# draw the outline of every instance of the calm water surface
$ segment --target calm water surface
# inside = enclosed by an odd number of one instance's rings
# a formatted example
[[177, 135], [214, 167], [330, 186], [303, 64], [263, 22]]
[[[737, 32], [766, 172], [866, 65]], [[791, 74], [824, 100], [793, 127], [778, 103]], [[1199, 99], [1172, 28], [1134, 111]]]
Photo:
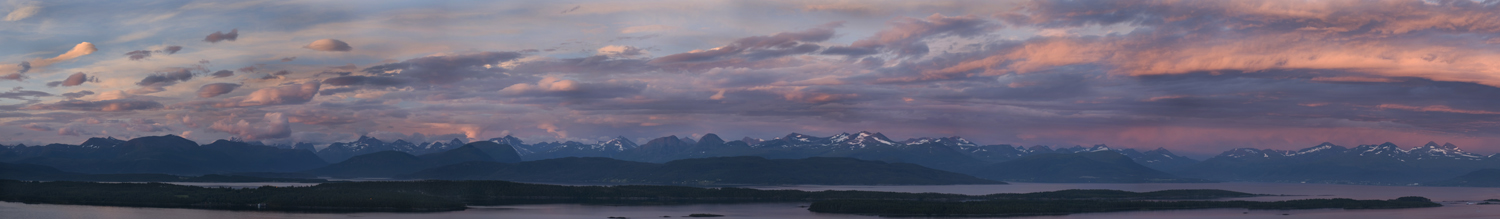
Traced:
[[[1244, 218], [1248, 219], [1269, 218], [1370, 218], [1374, 219], [1417, 218], [1500, 218], [1500, 205], [1468, 205], [1467, 201], [1500, 198], [1500, 188], [1426, 187], [1336, 185], [1320, 184], [1232, 183], [1197, 184], [1069, 184], [1017, 183], [1009, 185], [894, 186], [763, 186], [751, 188], [770, 189], [790, 189], [814, 191], [831, 190], [847, 190], [956, 193], [963, 194], [1017, 193], [1073, 189], [1111, 189], [1133, 191], [1151, 191], [1171, 189], [1221, 189], [1262, 194], [1281, 194], [1298, 196], [1256, 197], [1249, 200], [1272, 200], [1318, 198], [1388, 199], [1404, 196], [1425, 196], [1444, 203], [1446, 207], [1396, 210], [1351, 210], [1331, 209], [1282, 211], [1268, 210], [1220, 209], [1076, 214], [1064, 216], [1028, 217], [1059, 219], [1086, 218]], [[464, 211], [431, 213], [297, 213], [87, 206], [65, 205], [34, 205], [0, 202], [0, 218], [100, 218], [143, 219], [212, 218], [216, 219], [261, 218], [371, 218], [375, 219], [396, 218], [535, 218], [539, 219], [568, 218], [604, 218], [614, 216], [641, 218], [679, 217], [694, 213], [709, 213], [725, 215], [729, 218], [765, 219], [776, 218], [796, 219], [811, 218], [878, 218], [867, 216], [811, 213], [800, 207], [808, 203], [678, 205], [672, 206], [597, 206], [562, 204], [489, 207], [483, 206]], [[262, 185], [287, 186], [279, 183], [193, 183], [199, 186], [254, 187]]]

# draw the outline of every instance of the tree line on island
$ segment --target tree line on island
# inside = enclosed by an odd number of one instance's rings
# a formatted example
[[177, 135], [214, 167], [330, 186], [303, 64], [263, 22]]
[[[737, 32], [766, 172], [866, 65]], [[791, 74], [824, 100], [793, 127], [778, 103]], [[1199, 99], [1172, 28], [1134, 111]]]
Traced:
[[1348, 209], [1373, 209], [1435, 207], [1440, 205], [1420, 197], [1406, 197], [1390, 200], [1314, 199], [1270, 202], [1238, 201], [1200, 201], [1210, 199], [1258, 196], [1253, 194], [1221, 190], [1169, 190], [1150, 192], [1134, 192], [1110, 190], [1067, 190], [1035, 193], [976, 195], [856, 191], [762, 190], [730, 187], [716, 188], [636, 185], [608, 186], [570, 186], [518, 183], [502, 181], [434, 181], [334, 182], [302, 187], [212, 188], [155, 183], [47, 182], [0, 180], [0, 201], [28, 203], [245, 210], [370, 212], [422, 212], [462, 210], [470, 206], [565, 203], [586, 204], [633, 205], [726, 203], [813, 202], [809, 210], [816, 212], [902, 216], [977, 216], [1055, 214], [1119, 211], [1218, 208], [1287, 209], [1339, 208]]
[[871, 215], [886, 217], [1001, 217], [1024, 216], [1061, 215], [1077, 213], [1136, 211], [1205, 209], [1216, 208], [1239, 208], [1255, 210], [1332, 209], [1388, 209], [1438, 207], [1443, 206], [1423, 197], [1410, 196], [1387, 200], [1321, 199], [1311, 199], [1263, 202], [1257, 201], [1153, 201], [1131, 200], [994, 200], [959, 202], [889, 200], [834, 200], [813, 202], [808, 211], [823, 213], [837, 213]]

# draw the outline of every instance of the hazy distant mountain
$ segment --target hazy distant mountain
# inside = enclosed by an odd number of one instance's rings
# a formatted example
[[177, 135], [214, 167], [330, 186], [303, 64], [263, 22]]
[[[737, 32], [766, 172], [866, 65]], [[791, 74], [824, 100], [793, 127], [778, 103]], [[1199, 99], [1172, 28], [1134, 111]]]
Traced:
[[355, 156], [338, 163], [333, 164], [304, 172], [316, 175], [343, 178], [381, 178], [410, 173], [429, 168], [467, 162], [492, 162], [501, 161], [494, 158], [491, 154], [501, 155], [508, 162], [518, 162], [519, 158], [509, 146], [485, 141], [481, 141], [468, 144], [446, 151], [415, 156], [405, 152], [389, 150]]
[[614, 156], [614, 158], [625, 160], [660, 163], [675, 160], [696, 158], [719, 157], [753, 155], [758, 153], [750, 145], [740, 141], [725, 142], [718, 135], [710, 133], [703, 136], [697, 141], [684, 141], [676, 136], [670, 136], [654, 139], [633, 150], [626, 150]]
[[419, 179], [478, 180], [505, 180], [531, 182], [639, 184], [698, 184], [702, 185], [747, 184], [808, 184], [841, 185], [897, 184], [908, 185], [973, 184], [996, 184], [1001, 183], [956, 173], [937, 170], [916, 165], [900, 163], [890, 163], [843, 158], [767, 159], [759, 157], [718, 157], [678, 160], [659, 164], [616, 160], [607, 158], [561, 158], [511, 164], [488, 162], [472, 162], [433, 168], [399, 177]]
[[327, 166], [307, 171], [305, 173], [323, 176], [342, 178], [359, 178], [366, 177], [375, 178], [388, 177], [400, 174], [409, 173], [431, 167], [427, 161], [404, 152], [389, 150], [355, 156], [338, 163], [331, 164]]
[[1438, 145], [1434, 141], [1420, 147], [1404, 150], [1394, 144], [1388, 142], [1376, 145], [1362, 145], [1350, 148], [1327, 143], [1294, 151], [1246, 148], [1231, 150], [1177, 172], [1180, 175], [1221, 180], [1246, 181], [1384, 184], [1404, 184], [1430, 182], [1449, 178], [1480, 169], [1500, 167], [1500, 160], [1466, 152], [1451, 144]]
[[512, 163], [521, 162], [522, 160], [516, 149], [510, 145], [497, 143], [486, 141], [479, 141], [460, 146], [459, 148], [463, 148], [463, 146], [471, 146], [476, 149], [481, 151], [493, 159], [492, 160], [497, 162]]
[[1134, 149], [1113, 149], [1101, 144], [1086, 150], [1079, 151], [1074, 149], [1075, 153], [1083, 152], [1106, 151], [1104, 150], [1114, 151], [1130, 158], [1137, 163], [1150, 168], [1166, 172], [1171, 172], [1181, 170], [1199, 162], [1198, 160], [1176, 155], [1167, 149], [1161, 148], [1142, 152]]
[[399, 139], [391, 142], [386, 142], [372, 137], [362, 136], [359, 139], [351, 142], [335, 142], [322, 149], [317, 151], [318, 156], [329, 162], [335, 163], [340, 162], [351, 157], [383, 151], [396, 151], [403, 152], [414, 155], [419, 155], [439, 152], [451, 150], [459, 147], [465, 145], [464, 141], [456, 138], [445, 142], [441, 141], [414, 143]]
[[749, 138], [727, 142], [717, 134], [706, 134], [696, 140], [677, 136], [660, 137], [639, 145], [623, 137], [593, 144], [570, 141], [527, 144], [511, 135], [486, 141], [511, 145], [523, 160], [537, 160], [568, 157], [609, 157], [623, 160], [658, 163], [681, 159], [740, 156], [755, 156], [777, 159], [796, 159], [812, 157], [844, 157], [891, 162], [911, 163], [948, 171], [967, 172], [980, 166], [1043, 153], [1068, 153], [1107, 150], [1117, 151], [1149, 167], [1164, 170], [1175, 170], [1198, 161], [1173, 154], [1165, 149], [1142, 152], [1131, 149], [1113, 149], [1100, 145], [1090, 148], [1075, 147], [1055, 151], [1045, 146], [1036, 146], [1029, 148], [1006, 145], [979, 145], [957, 136], [936, 138], [915, 138], [902, 141], [893, 141], [882, 133], [862, 132], [842, 133], [826, 137], [820, 137], [797, 133], [791, 133], [783, 137], [766, 140]]
[[1451, 186], [1474, 187], [1500, 187], [1500, 169], [1479, 169], [1460, 176], [1444, 180], [1421, 184], [1421, 185], [1436, 186]]
[[80, 145], [55, 144], [43, 146], [15, 147], [0, 147], [0, 162], [6, 162], [45, 165], [66, 171], [85, 173], [144, 173], [197, 174], [243, 172], [277, 172], [294, 171], [321, 166], [327, 164], [309, 151], [250, 145], [242, 142], [221, 141], [210, 145], [200, 146], [195, 142], [173, 135], [143, 137], [122, 141], [110, 138], [92, 138]]
[[317, 155], [326, 161], [332, 163], [338, 163], [355, 156], [384, 151], [395, 151], [394, 147], [389, 146], [384, 142], [378, 139], [366, 136], [361, 136], [358, 140], [351, 142], [341, 142], [333, 143], [317, 152]]
[[1112, 150], [1098, 150], [1090, 152], [1070, 153], [1047, 153], [1028, 156], [987, 166], [974, 171], [970, 174], [983, 178], [998, 180], [1024, 182], [1090, 183], [1180, 183], [1211, 182], [1206, 180], [1185, 178], [1176, 176], [1140, 165], [1128, 157]]
[[111, 182], [326, 182], [326, 180], [317, 179], [264, 177], [237, 175], [227, 175], [211, 174], [199, 176], [183, 176], [153, 173], [115, 174], [87, 174], [63, 171], [47, 166], [28, 164], [0, 163], [0, 179], [48, 181], [88, 181]]
[[491, 142], [502, 143], [516, 143], [511, 145], [519, 151], [524, 149], [528, 152], [525, 158], [527, 160], [535, 160], [566, 157], [612, 157], [619, 153], [637, 148], [637, 144], [624, 137], [620, 137], [594, 144], [587, 144], [573, 141], [559, 142], [544, 142], [531, 145], [520, 144], [520, 140], [507, 136], [504, 138], [498, 139], [491, 139]]
[[219, 140], [201, 147], [229, 155], [234, 162], [244, 166], [259, 167], [237, 172], [285, 171], [301, 170], [328, 164], [310, 151], [305, 150], [276, 148], [262, 145], [255, 146], [242, 142], [236, 142], [224, 140]]

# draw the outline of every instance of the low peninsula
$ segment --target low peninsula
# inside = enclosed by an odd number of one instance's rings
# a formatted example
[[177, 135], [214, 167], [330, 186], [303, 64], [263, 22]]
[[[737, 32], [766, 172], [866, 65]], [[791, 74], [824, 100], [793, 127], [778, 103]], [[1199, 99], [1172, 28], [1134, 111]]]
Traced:
[[831, 191], [767, 190], [728, 187], [712, 188], [677, 186], [625, 185], [613, 186], [570, 186], [520, 183], [504, 181], [466, 181], [332, 182], [300, 187], [211, 188], [160, 183], [109, 183], [54, 181], [49, 182], [0, 180], [0, 201], [25, 203], [242, 210], [336, 212], [428, 212], [464, 210], [471, 206], [546, 204], [662, 205], [667, 204], [809, 202], [815, 203], [808, 209], [817, 212], [880, 215], [932, 215], [953, 216], [1014, 214], [1017, 210], [988, 210], [997, 206], [1042, 206], [1039, 211], [1018, 211], [1027, 214], [1059, 214], [1085, 212], [1213, 208], [1344, 208], [1348, 209], [1430, 207], [1439, 205], [1420, 197], [1409, 197], [1393, 200], [1304, 200], [1280, 202], [1219, 201], [1161, 201], [1166, 200], [1199, 200], [1259, 196], [1255, 194], [1221, 190], [1168, 190], [1149, 192], [1135, 192], [1111, 190], [1067, 190], [1031, 193], [976, 195], [856, 191]]

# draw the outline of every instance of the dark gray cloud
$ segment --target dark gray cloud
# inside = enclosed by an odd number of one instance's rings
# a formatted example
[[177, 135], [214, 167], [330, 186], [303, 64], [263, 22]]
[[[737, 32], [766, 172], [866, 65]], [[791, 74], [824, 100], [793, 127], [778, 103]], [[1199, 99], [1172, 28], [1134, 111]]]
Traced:
[[841, 46], [831, 46], [824, 50], [821, 54], [832, 55], [841, 55], [855, 57], [870, 55], [879, 53], [880, 51], [874, 48], [861, 48]]
[[213, 83], [211, 84], [207, 84], [201, 87], [198, 91], [198, 96], [202, 98], [210, 98], [214, 97], [231, 92], [242, 85], [227, 83]]
[[922, 56], [929, 52], [925, 39], [948, 36], [971, 37], [983, 34], [999, 28], [999, 26], [977, 16], [971, 15], [951, 17], [935, 14], [924, 19], [912, 18], [902, 18], [891, 22], [891, 28], [882, 31], [871, 37], [857, 41], [846, 47], [832, 47], [824, 54], [830, 54], [856, 56], [868, 55], [877, 50], [890, 52], [902, 56]]
[[731, 59], [742, 59], [755, 60], [800, 54], [807, 54], [818, 50], [821, 46], [809, 44], [829, 40], [835, 33], [833, 29], [842, 26], [841, 21], [824, 25], [819, 27], [797, 32], [785, 32], [767, 36], [756, 36], [737, 39], [728, 45], [709, 50], [675, 54], [654, 59], [649, 63], [665, 65], [684, 63], [697, 63], [719, 61]]
[[124, 55], [128, 57], [130, 60], [137, 61], [147, 58], [151, 56], [152, 51], [144, 50], [135, 50], [137, 51], [133, 51], [125, 53]]
[[181, 69], [166, 73], [154, 74], [142, 79], [137, 85], [145, 87], [159, 87], [172, 85], [178, 82], [187, 81], [193, 77], [193, 73], [187, 69]]
[[212, 43], [216, 43], [222, 41], [236, 41], [239, 35], [237, 29], [232, 29], [229, 33], [225, 33], [217, 31], [205, 37], [203, 41]]
[[0, 98], [8, 99], [23, 100], [33, 100], [37, 98], [42, 97], [51, 96], [52, 94], [46, 92], [30, 90], [24, 90], [17, 88], [10, 91], [4, 92], [0, 92]]
[[660, 69], [656, 66], [648, 64], [648, 60], [644, 59], [616, 58], [604, 55], [595, 55], [586, 57], [526, 62], [520, 64], [514, 67], [514, 72], [529, 73], [547, 73], [552, 72], [575, 73], [598, 74], [627, 74], [647, 72]]
[[95, 94], [95, 92], [87, 90], [82, 91], [65, 93], [60, 95], [63, 96], [69, 99], [73, 99], [80, 98], [86, 96]]
[[405, 85], [407, 81], [391, 77], [359, 76], [342, 76], [338, 77], [330, 78], [321, 81], [325, 84], [337, 86], [363, 86], [386, 87], [391, 87]]
[[282, 62], [288, 62], [293, 61], [298, 57], [292, 56], [294, 57], [285, 57], [279, 60]]
[[75, 86], [80, 85], [91, 80], [86, 73], [78, 72], [71, 75], [60, 84], [62, 86]]
[[183, 47], [173, 45], [175, 46], [168, 46], [161, 50], [160, 51], [169, 55], [174, 54], [181, 50]]
[[88, 111], [103, 111], [108, 112], [159, 109], [163, 107], [160, 102], [145, 100], [117, 99], [115, 100], [89, 101], [79, 100], [67, 100], [46, 104], [37, 104], [26, 107], [25, 109], [40, 110], [65, 110]]
[[23, 74], [29, 71], [32, 67], [33, 66], [29, 63], [31, 62], [23, 61], [19, 64], [20, 70], [15, 74]]
[[215, 72], [209, 75], [215, 78], [221, 78], [230, 77], [234, 75], [234, 72], [229, 70], [221, 70]]

